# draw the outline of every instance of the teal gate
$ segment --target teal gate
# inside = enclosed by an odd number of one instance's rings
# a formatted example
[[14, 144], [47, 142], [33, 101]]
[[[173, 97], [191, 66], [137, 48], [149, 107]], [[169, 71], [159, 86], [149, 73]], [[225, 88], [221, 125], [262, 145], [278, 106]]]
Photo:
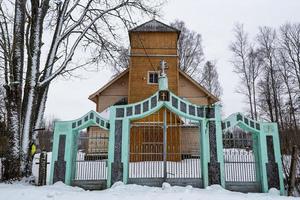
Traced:
[[228, 189], [240, 191], [242, 187], [244, 192], [261, 192], [261, 186], [259, 169], [258, 156], [257, 152], [255, 150], [255, 146], [257, 149], [257, 138], [253, 134], [244, 131], [240, 129], [233, 129], [232, 131], [228, 131], [223, 134], [224, 169], [225, 173], [225, 184]]
[[77, 150], [75, 159], [74, 164], [74, 174], [72, 182], [72, 185], [84, 187], [86, 189], [100, 189], [106, 188], [107, 183], [106, 183], [108, 171], [107, 161], [108, 157], [108, 132], [100, 129], [90, 130], [87, 132], [79, 134], [77, 138]]
[[192, 185], [196, 187], [203, 187], [201, 176], [200, 127], [199, 121], [191, 120], [183, 117], [179, 117], [165, 108], [163, 108], [155, 113], [141, 120], [131, 122], [130, 133], [129, 172], [128, 183], [132, 183], [153, 186], [161, 186], [164, 181], [174, 185]]
[[[97, 112], [91, 111], [79, 119], [68, 121], [59, 121], [55, 123], [50, 181], [54, 183], [60, 180], [69, 185], [78, 185], [88, 189], [92, 187], [96, 189], [109, 187], [120, 180], [125, 183], [136, 183], [148, 185], [160, 185], [164, 180], [174, 185], [193, 185], [197, 187], [206, 187], [213, 184], [218, 184], [228, 189], [245, 192], [257, 191], [266, 192], [271, 188], [277, 188], [284, 195], [283, 174], [277, 124], [273, 123], [255, 121], [239, 113], [234, 114], [222, 121], [221, 116], [221, 106], [217, 104], [213, 105], [197, 105], [179, 97], [168, 89], [168, 83], [166, 75], [162, 70], [159, 80], [159, 89], [150, 97], [134, 104], [110, 106], [110, 120], [103, 119]], [[106, 131], [108, 135], [104, 137], [81, 136], [78, 131], [92, 126], [96, 126]], [[92, 153], [88, 148], [83, 151], [79, 145], [78, 140], [96, 141], [96, 152]], [[108, 141], [108, 148], [105, 152], [97, 147], [97, 141], [100, 145], [103, 140]], [[244, 132], [236, 135], [230, 133], [233, 127], [240, 127]], [[192, 141], [188, 139], [191, 132], [197, 133]], [[150, 120], [158, 111], [160, 117], [154, 120]]]

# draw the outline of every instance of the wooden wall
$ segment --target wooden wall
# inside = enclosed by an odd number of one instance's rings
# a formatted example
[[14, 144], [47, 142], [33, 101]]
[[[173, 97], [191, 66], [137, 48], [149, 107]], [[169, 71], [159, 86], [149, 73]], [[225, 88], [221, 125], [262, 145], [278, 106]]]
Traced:
[[[87, 154], [100, 154], [98, 153], [107, 154], [108, 152], [108, 139], [88, 139], [87, 148]], [[108, 137], [109, 134], [107, 130], [102, 129], [96, 126], [91, 126], [93, 127], [89, 127], [87, 132], [89, 137], [97, 138], [102, 137]]]
[[199, 127], [185, 127], [180, 129], [182, 133], [181, 136], [181, 148], [182, 148], [181, 152], [183, 155], [187, 155], [196, 156], [200, 155], [200, 132]]
[[[162, 108], [157, 112], [141, 120], [137, 120], [132, 122], [133, 127], [131, 127], [130, 132], [130, 162], [147, 161], [162, 161], [163, 159], [163, 116], [165, 108]], [[177, 128], [167, 128], [167, 161], [181, 161], [181, 129], [176, 127]], [[168, 125], [172, 124], [173, 125], [177, 124], [178, 126], [180, 123], [180, 119], [173, 113], [167, 110], [167, 116], [166, 120]], [[139, 125], [138, 127], [135, 125]]]
[[184, 76], [180, 74], [179, 75], [179, 90], [178, 94], [179, 96], [187, 99], [191, 102], [195, 104], [202, 105], [208, 105], [209, 103], [209, 99], [206, 94], [202, 91], [194, 84]]
[[134, 32], [130, 33], [131, 51], [130, 61], [129, 84], [129, 95], [128, 97], [129, 103], [134, 103], [142, 100], [148, 97], [158, 90], [158, 84], [147, 84], [148, 75], [148, 71], [159, 71], [160, 67], [159, 66], [162, 59], [166, 61], [168, 65], [167, 75], [169, 80], [169, 89], [176, 94], [178, 94], [178, 85], [179, 75], [178, 71], [177, 42], [177, 32]]
[[129, 76], [128, 73], [126, 74], [111, 85], [98, 95], [98, 99], [96, 109], [97, 112], [101, 112], [107, 108], [123, 98], [127, 98], [128, 96], [128, 80]]

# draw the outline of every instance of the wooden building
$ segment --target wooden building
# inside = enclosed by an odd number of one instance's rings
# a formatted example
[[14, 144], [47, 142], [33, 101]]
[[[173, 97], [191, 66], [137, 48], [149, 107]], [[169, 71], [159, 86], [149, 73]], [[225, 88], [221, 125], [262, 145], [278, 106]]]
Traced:
[[[128, 69], [127, 69], [115, 77], [105, 85], [89, 96], [89, 100], [93, 101], [96, 105], [96, 111], [100, 113], [105, 113], [111, 105], [135, 103], [147, 98], [158, 90], [158, 82], [160, 63], [163, 59], [167, 64], [167, 74], [170, 91], [182, 98], [196, 104], [207, 105], [217, 102], [218, 98], [213, 95], [207, 90], [179, 68], [178, 52], [177, 41], [180, 35], [180, 31], [154, 19], [128, 31], [129, 32], [130, 44], [130, 59]], [[158, 152], [161, 152], [163, 147], [162, 142], [162, 129], [156, 127], [161, 127], [162, 120], [164, 112], [166, 112], [168, 124], [174, 124], [168, 130], [167, 147], [169, 152], [174, 152], [169, 154], [167, 159], [175, 161], [180, 160], [182, 154], [190, 154], [197, 149], [192, 146], [199, 147], [199, 139], [196, 139], [200, 130], [191, 125], [186, 126], [184, 120], [169, 111], [161, 109], [156, 113], [144, 119], [134, 122], [131, 128], [132, 135], [130, 145], [131, 150], [137, 154], [147, 151], [147, 155], [140, 156], [130, 155], [130, 161], [153, 160], [160, 160], [162, 156], [152, 156]], [[108, 132], [97, 127], [90, 127], [88, 131], [91, 134], [97, 134], [108, 137]], [[95, 144], [89, 143], [89, 151], [92, 152]]]

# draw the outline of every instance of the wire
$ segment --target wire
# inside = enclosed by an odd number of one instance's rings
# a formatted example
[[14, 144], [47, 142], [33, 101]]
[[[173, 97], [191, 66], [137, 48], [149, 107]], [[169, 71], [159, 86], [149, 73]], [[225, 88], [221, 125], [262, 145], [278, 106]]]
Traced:
[[[140, 37], [140, 35], [138, 31], [137, 30], [137, 35], [139, 40], [146, 55], [146, 57], [147, 57], [150, 64], [154, 71], [157, 71], [157, 68], [155, 68], [151, 61], [151, 60], [142, 41]], [[126, 5], [125, 7], [127, 12], [129, 16], [130, 20], [132, 24], [135, 24], [132, 19], [131, 15]]]

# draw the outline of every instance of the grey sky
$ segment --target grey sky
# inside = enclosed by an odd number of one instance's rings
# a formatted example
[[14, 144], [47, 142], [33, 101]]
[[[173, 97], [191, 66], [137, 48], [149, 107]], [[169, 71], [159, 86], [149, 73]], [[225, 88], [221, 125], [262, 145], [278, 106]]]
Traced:
[[[229, 48], [230, 41], [234, 40], [232, 30], [235, 23], [239, 22], [244, 24], [246, 29], [250, 34], [250, 38], [254, 37], [259, 27], [264, 25], [276, 27], [288, 21], [293, 22], [300, 22], [300, 0], [169, 0], [162, 10], [164, 14], [160, 20], [166, 23], [179, 19], [186, 22], [187, 27], [202, 34], [205, 55], [207, 59], [216, 60], [218, 68], [219, 76], [223, 90], [223, 94], [222, 98], [225, 115], [240, 111], [245, 111], [245, 104], [243, 104], [244, 98], [235, 92], [235, 90], [239, 83], [237, 75], [233, 73], [232, 63], [230, 63], [231, 55]], [[50, 89], [46, 112], [46, 117], [56, 117], [62, 120], [67, 120], [76, 118], [81, 116], [90, 110], [95, 108], [95, 104], [87, 99], [89, 95], [98, 89], [110, 80], [111, 74], [109, 69], [105, 68], [97, 72], [83, 72], [84, 79], [61, 80], [61, 79], [55, 80]]]

